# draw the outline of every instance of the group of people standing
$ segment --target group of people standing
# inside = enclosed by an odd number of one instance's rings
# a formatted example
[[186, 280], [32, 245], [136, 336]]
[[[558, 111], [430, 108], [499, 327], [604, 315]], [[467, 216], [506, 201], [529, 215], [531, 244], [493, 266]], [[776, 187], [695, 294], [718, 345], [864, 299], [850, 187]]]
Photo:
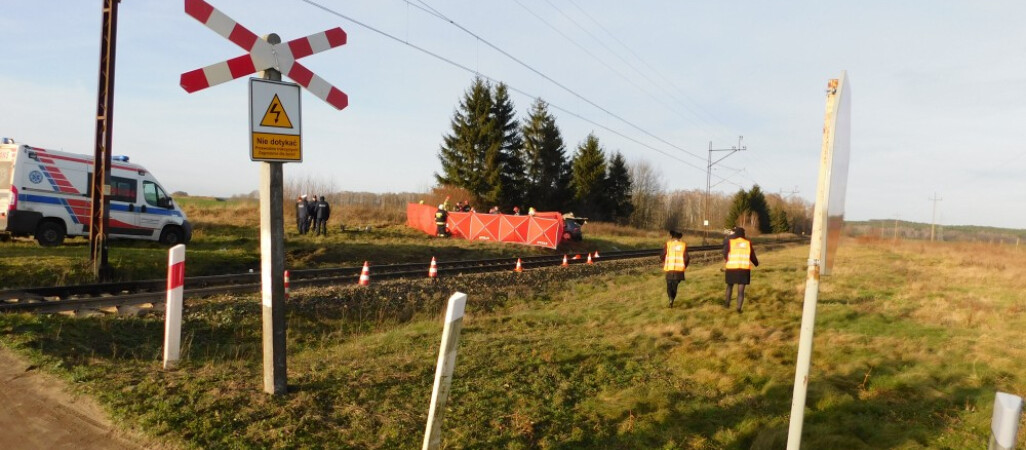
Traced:
[[[723, 304], [724, 308], [730, 308], [734, 285], [738, 286], [737, 304], [736, 311], [741, 314], [744, 301], [745, 287], [750, 284], [751, 276], [751, 268], [760, 265], [750, 240], [746, 239], [744, 227], [734, 227], [724, 239], [723, 244], [723, 253], [726, 288], [726, 296]], [[668, 307], [673, 307], [679, 284], [685, 280], [685, 271], [690, 262], [686, 244], [681, 240], [682, 232], [670, 230], [670, 239], [665, 245], [662, 256], [663, 269], [666, 274], [667, 294], [669, 301]]]
[[315, 235], [327, 235], [327, 222], [330, 216], [330, 206], [326, 201], [324, 196], [311, 196], [312, 200], [305, 194], [297, 197], [296, 210], [297, 229], [300, 235], [307, 234], [312, 228]]

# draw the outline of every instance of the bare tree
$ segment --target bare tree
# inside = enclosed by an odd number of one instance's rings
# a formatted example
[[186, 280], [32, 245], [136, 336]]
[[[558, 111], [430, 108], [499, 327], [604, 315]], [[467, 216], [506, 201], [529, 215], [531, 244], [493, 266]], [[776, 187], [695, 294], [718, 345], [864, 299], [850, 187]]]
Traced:
[[661, 214], [659, 210], [663, 184], [659, 172], [645, 161], [637, 161], [629, 166], [629, 176], [632, 182], [630, 193], [631, 202], [634, 206], [634, 210], [630, 217], [629, 222], [632, 226], [644, 229], [655, 228], [660, 225], [659, 218]]

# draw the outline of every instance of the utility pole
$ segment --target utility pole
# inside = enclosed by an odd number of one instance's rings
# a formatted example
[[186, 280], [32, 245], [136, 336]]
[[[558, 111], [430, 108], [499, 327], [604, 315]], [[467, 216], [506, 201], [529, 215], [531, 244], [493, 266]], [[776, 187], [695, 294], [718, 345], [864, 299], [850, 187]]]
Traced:
[[[704, 217], [703, 224], [703, 244], [707, 244], [707, 237], [709, 221], [709, 199], [711, 187], [711, 170], [714, 165], [736, 152], [746, 150], [746, 146], [741, 145], [744, 136], [739, 136], [738, 145], [730, 148], [713, 149], [711, 140], [709, 143], [707, 166], [707, 182], [703, 208], [703, 213]], [[717, 151], [727, 151], [728, 153], [714, 162], [712, 159], [712, 153]]]
[[931, 226], [931, 242], [933, 242], [935, 238], [936, 214], [937, 202], [944, 200], [939, 198], [935, 191], [933, 198], [928, 199], [933, 201], [933, 210]]
[[107, 237], [109, 224], [110, 192], [110, 178], [114, 93], [114, 83], [118, 5], [120, 0], [104, 0], [101, 39], [98, 96], [96, 120], [93, 171], [90, 186], [91, 207], [89, 232], [91, 261], [94, 275], [97, 281], [105, 281], [111, 276], [108, 261], [108, 248]]

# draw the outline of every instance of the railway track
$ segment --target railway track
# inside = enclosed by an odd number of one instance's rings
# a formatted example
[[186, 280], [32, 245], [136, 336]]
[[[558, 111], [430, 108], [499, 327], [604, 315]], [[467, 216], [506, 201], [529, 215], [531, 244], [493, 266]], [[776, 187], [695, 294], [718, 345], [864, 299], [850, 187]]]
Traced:
[[[52, 313], [90, 309], [117, 308], [125, 306], [161, 303], [166, 297], [166, 279], [139, 281], [0, 290], [0, 312], [23, 312]], [[184, 286], [184, 297], [191, 298], [232, 293], [255, 293], [261, 290], [260, 272], [251, 273], [187, 277]], [[290, 289], [299, 288], [353, 284], [358, 282], [362, 267], [339, 267], [318, 269], [290, 270]], [[440, 277], [469, 273], [500, 272], [512, 270], [518, 258], [492, 259], [436, 262]], [[427, 277], [430, 262], [371, 266], [372, 280], [395, 279], [414, 279]], [[662, 248], [640, 250], [602, 252], [593, 262], [653, 257], [661, 254]], [[562, 265], [563, 255], [519, 257], [523, 270]], [[708, 254], [722, 250], [721, 245], [691, 246], [688, 252]], [[586, 254], [572, 256], [567, 260], [570, 265], [586, 264]]]

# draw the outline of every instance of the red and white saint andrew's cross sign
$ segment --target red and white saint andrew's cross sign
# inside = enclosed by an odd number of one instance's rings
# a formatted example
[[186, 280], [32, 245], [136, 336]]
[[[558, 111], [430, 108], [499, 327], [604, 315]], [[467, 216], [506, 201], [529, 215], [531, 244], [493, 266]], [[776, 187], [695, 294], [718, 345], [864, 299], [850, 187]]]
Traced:
[[300, 58], [345, 44], [348, 36], [340, 27], [280, 44], [270, 44], [203, 0], [184, 0], [185, 12], [214, 31], [247, 51], [247, 54], [181, 74], [180, 85], [189, 93], [264, 70], [273, 68], [295, 81], [313, 94], [340, 110], [348, 106], [348, 95], [330, 84], [296, 61]]

